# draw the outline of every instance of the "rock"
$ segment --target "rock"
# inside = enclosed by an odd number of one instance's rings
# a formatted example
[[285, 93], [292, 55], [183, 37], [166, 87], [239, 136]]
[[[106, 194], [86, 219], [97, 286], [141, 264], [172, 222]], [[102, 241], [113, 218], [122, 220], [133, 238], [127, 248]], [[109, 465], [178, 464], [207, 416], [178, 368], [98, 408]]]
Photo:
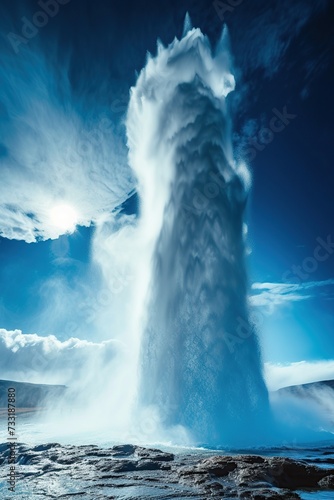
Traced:
[[36, 452], [50, 450], [48, 449], [60, 447], [60, 445], [56, 443], [47, 443], [49, 444], [39, 445], [32, 448], [32, 451]]
[[161, 461], [173, 461], [175, 456], [171, 453], [162, 452], [161, 450], [153, 449], [148, 449], [140, 447], [137, 447], [136, 451], [136, 455], [140, 458], [148, 458], [152, 460]]
[[136, 449], [136, 447], [132, 445], [127, 444], [125, 445], [119, 445], [113, 446], [112, 451], [114, 456], [126, 456], [133, 455]]
[[[197, 454], [189, 455], [176, 455], [156, 449], [145, 448], [128, 444], [105, 449], [94, 446], [62, 446], [56, 443], [44, 444], [30, 448], [20, 442], [17, 446], [17, 482], [24, 480], [24, 488], [29, 498], [35, 500], [37, 490], [40, 497], [48, 499], [55, 498], [50, 489], [50, 484], [57, 484], [57, 489], [63, 493], [58, 498], [69, 498], [75, 496], [85, 499], [96, 498], [166, 499], [202, 499], [215, 498], [219, 499], [286, 500], [300, 499], [299, 491], [305, 489], [309, 491], [334, 490], [334, 471], [323, 463], [321, 468], [307, 461], [297, 461], [282, 457], [264, 457], [256, 455], [209, 456], [207, 451], [204, 457]], [[5, 481], [8, 471], [8, 445], [5, 443], [0, 446], [0, 462], [5, 465], [0, 470], [0, 479]]]
[[107, 463], [103, 466], [102, 464], [101, 469], [102, 472], [108, 471], [119, 472], [125, 472], [136, 471], [137, 469], [137, 462], [132, 460], [124, 460], [122, 461], [107, 461]]
[[327, 476], [326, 476], [321, 479], [318, 484], [319, 485], [321, 489], [332, 489], [334, 492], [334, 474], [332, 474]]

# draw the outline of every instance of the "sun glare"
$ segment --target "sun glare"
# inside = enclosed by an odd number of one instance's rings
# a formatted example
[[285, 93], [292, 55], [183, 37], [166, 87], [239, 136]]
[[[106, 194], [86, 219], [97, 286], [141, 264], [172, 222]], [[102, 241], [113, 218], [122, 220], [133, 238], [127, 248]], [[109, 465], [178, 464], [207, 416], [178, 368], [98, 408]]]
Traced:
[[59, 229], [65, 232], [73, 232], [78, 222], [78, 215], [74, 208], [67, 204], [59, 204], [52, 209], [50, 215], [52, 224]]

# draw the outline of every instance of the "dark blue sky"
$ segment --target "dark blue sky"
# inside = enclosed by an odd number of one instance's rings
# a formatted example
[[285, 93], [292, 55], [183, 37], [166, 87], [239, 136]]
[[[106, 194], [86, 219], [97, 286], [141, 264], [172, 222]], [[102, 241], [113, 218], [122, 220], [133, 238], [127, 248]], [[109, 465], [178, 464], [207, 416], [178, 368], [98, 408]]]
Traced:
[[[59, 7], [59, 12], [26, 43], [20, 44], [18, 55], [13, 49], [13, 39], [7, 33], [22, 34], [22, 16], [31, 21], [40, 8], [37, 2], [0, 0], [1, 56], [5, 64], [0, 74], [0, 177], [9, 154], [8, 144], [14, 136], [16, 115], [25, 108], [24, 97], [28, 91], [41, 102], [50, 97], [61, 110], [74, 109], [78, 120], [89, 121], [107, 113], [124, 141], [123, 121], [130, 87], [136, 81], [136, 74], [145, 64], [147, 49], [155, 54], [157, 37], [167, 44], [181, 35], [185, 12], [189, 12], [194, 26], [201, 28], [214, 43], [220, 35], [224, 19], [229, 27], [237, 87], [228, 99], [233, 122], [236, 155], [247, 160], [253, 174], [253, 184], [247, 210], [251, 254], [248, 258], [250, 282], [272, 284], [283, 283], [289, 271], [289, 283], [295, 282], [299, 287], [298, 292], [270, 286], [259, 308], [262, 315], [260, 327], [265, 359], [273, 362], [334, 357], [333, 285], [328, 281], [334, 278], [334, 252], [311, 268], [319, 237], [324, 240], [334, 236], [333, 220], [334, 206], [333, 139], [334, 37], [333, 33], [334, 5], [331, 1], [282, 1], [246, 0], [223, 13], [210, 1], [114, 1], [72, 0]], [[52, 288], [45, 288], [44, 283], [62, 282], [70, 291], [88, 279], [93, 283], [99, 283], [99, 273], [89, 260], [92, 228], [81, 228], [71, 236], [62, 236], [58, 240], [33, 243], [3, 237], [0, 241], [0, 327], [65, 337], [64, 329], [67, 319], [60, 317], [50, 323], [43, 321], [53, 296]], [[43, 55], [52, 69], [49, 97], [40, 91], [38, 78], [28, 69], [38, 64]], [[272, 131], [273, 118], [285, 110], [291, 116], [282, 131]], [[270, 313], [265, 312], [266, 301], [274, 306]], [[302, 277], [295, 273], [293, 266], [301, 266]], [[36, 61], [27, 61], [27, 55], [36, 54]], [[302, 271], [305, 265], [310, 266], [311, 272]], [[125, 210], [133, 212], [131, 204]]]

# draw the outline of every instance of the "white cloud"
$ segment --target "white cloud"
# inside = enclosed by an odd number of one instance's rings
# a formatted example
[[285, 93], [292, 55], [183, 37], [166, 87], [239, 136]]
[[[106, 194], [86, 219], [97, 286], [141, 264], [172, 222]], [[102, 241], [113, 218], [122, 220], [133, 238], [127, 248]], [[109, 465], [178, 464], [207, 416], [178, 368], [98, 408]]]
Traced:
[[0, 378], [24, 382], [64, 384], [72, 385], [76, 381], [80, 379], [84, 386], [86, 378], [93, 373], [97, 376], [101, 369], [105, 369], [113, 359], [116, 353], [121, 351], [121, 344], [113, 340], [98, 343], [72, 338], [62, 342], [52, 335], [42, 337], [35, 334], [23, 334], [20, 330], [8, 331], [0, 328], [0, 357], [1, 361]]
[[314, 382], [334, 379], [334, 360], [321, 360], [317, 361], [302, 361], [289, 364], [281, 364], [265, 363], [265, 368], [264, 373], [266, 382], [268, 386], [269, 390], [273, 391], [283, 387], [304, 384]]
[[[299, 284], [275, 283], [253, 283], [251, 288], [253, 293], [250, 297], [250, 301], [251, 305], [259, 307], [271, 307], [272, 312], [276, 306], [284, 305], [282, 304], [286, 303], [300, 301], [310, 299], [317, 296], [317, 290], [320, 288], [330, 287], [334, 286], [334, 279], [327, 279], [329, 280], [304, 282]], [[333, 296], [333, 291], [330, 295], [328, 291], [324, 292], [328, 296]]]

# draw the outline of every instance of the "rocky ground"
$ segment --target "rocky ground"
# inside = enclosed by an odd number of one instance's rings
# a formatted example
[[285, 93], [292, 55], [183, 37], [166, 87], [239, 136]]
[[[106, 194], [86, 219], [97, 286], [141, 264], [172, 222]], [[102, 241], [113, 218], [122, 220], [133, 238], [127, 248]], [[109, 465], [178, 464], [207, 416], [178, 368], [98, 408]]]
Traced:
[[265, 457], [254, 455], [215, 456], [194, 454], [176, 455], [155, 449], [149, 449], [131, 445], [119, 445], [105, 450], [96, 446], [64, 446], [57, 444], [46, 444], [31, 448], [19, 443], [16, 448], [17, 460], [16, 469], [17, 477], [15, 493], [8, 492], [8, 444], [0, 444], [1, 484], [0, 497], [9, 500], [16, 496], [23, 500], [31, 500], [39, 498], [54, 499], [77, 498], [81, 500], [116, 499], [192, 499], [196, 498], [243, 499], [257, 500], [274, 499], [300, 499], [301, 490], [309, 491], [333, 490], [334, 499], [334, 471], [329, 465], [334, 462], [333, 451], [319, 451], [318, 466], [308, 460], [298, 461], [282, 457]]

